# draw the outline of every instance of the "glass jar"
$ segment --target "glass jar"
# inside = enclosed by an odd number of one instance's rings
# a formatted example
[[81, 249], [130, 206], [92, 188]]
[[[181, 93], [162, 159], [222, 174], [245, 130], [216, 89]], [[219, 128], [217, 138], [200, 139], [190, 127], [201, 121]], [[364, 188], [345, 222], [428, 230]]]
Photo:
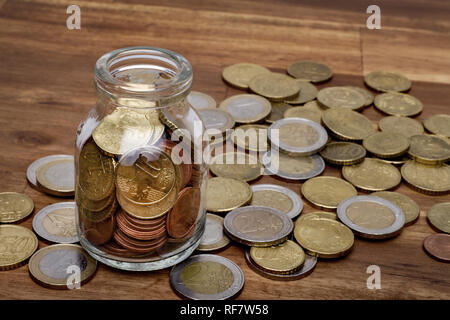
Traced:
[[205, 225], [205, 201], [207, 169], [202, 156], [204, 127], [198, 115], [185, 99], [191, 90], [192, 70], [188, 61], [177, 53], [158, 48], [146, 47], [133, 47], [116, 50], [102, 56], [95, 65], [95, 81], [98, 97], [96, 105], [79, 125], [76, 138], [76, 186], [75, 197], [77, 208], [77, 220], [80, 243], [87, 252], [99, 261], [119, 269], [139, 271], [162, 269], [180, 262], [189, 256], [199, 244]]

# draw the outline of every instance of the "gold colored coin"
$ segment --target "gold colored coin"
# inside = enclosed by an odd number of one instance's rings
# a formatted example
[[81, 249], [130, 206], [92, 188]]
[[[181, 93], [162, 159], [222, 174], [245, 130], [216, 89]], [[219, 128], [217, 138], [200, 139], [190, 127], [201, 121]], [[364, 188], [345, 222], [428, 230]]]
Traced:
[[259, 191], [253, 192], [253, 196], [250, 205], [255, 206], [264, 206], [274, 208], [282, 212], [287, 213], [292, 209], [293, 204], [291, 199], [286, 195], [280, 192], [271, 190], [261, 190]]
[[418, 99], [408, 94], [395, 92], [387, 92], [376, 96], [374, 102], [376, 108], [381, 111], [387, 114], [395, 116], [408, 116], [408, 117], [417, 115], [422, 112], [423, 108], [422, 102]]
[[342, 174], [344, 178], [358, 188], [367, 191], [381, 191], [393, 188], [401, 182], [401, 175], [398, 169], [392, 165], [375, 158], [365, 158], [363, 162], [352, 166], [344, 166], [342, 169]]
[[206, 206], [208, 211], [215, 212], [225, 212], [233, 210], [250, 202], [252, 197], [252, 189], [246, 182], [229, 178], [215, 177], [208, 180], [206, 195]]
[[316, 87], [314, 85], [307, 81], [301, 79], [297, 79], [297, 83], [300, 85], [300, 90], [299, 94], [295, 97], [284, 101], [287, 103], [293, 105], [300, 105], [315, 99], [317, 95], [318, 91]]
[[268, 117], [264, 120], [267, 121], [265, 122], [272, 123], [283, 118], [285, 112], [291, 108], [292, 108], [289, 104], [282, 102], [271, 102], [272, 108], [272, 110]]
[[38, 247], [38, 240], [35, 234], [30, 230], [24, 227], [15, 225], [0, 225], [0, 270], [9, 270], [20, 266], [35, 252]]
[[252, 78], [249, 84], [249, 87], [251, 91], [262, 96], [274, 101], [283, 101], [295, 97], [299, 93], [300, 89], [298, 82], [294, 79], [284, 74], [271, 72], [258, 75]]
[[342, 179], [329, 176], [322, 176], [310, 179], [303, 184], [301, 190], [302, 195], [312, 204], [317, 207], [327, 209], [336, 209], [340, 202], [350, 197], [358, 195], [356, 189], [349, 183]]
[[347, 226], [335, 220], [324, 218], [317, 218], [315, 219], [304, 219], [295, 225], [294, 234], [295, 238], [300, 245], [306, 250], [308, 254], [324, 258], [335, 258], [348, 254], [352, 248], [354, 243], [354, 234]]
[[424, 120], [424, 125], [427, 130], [434, 134], [448, 138], [450, 138], [450, 115], [446, 114], [436, 114], [438, 115], [433, 115], [429, 117]]
[[140, 146], [145, 145], [151, 140], [155, 129], [150, 119], [157, 116], [156, 110], [146, 110], [142, 112], [144, 110], [133, 110], [129, 108], [122, 108], [117, 108], [110, 114], [106, 116], [94, 130], [92, 136], [96, 144], [108, 155], [119, 155], [123, 154], [127, 151]]
[[402, 210], [405, 215], [405, 226], [410, 225], [415, 222], [418, 218], [420, 214], [420, 208], [418, 204], [414, 200], [407, 196], [403, 194], [396, 192], [382, 191], [378, 191], [380, 192], [375, 192], [370, 195], [380, 197], [391, 202], [397, 206]]
[[328, 80], [332, 77], [332, 72], [330, 68], [324, 64], [311, 61], [302, 60], [304, 61], [298, 61], [294, 62], [288, 66], [287, 71], [290, 75], [298, 79], [301, 79], [315, 83], [316, 82], [320, 82]]
[[321, 124], [321, 120], [323, 111], [318, 105], [316, 101], [312, 101], [312, 102], [305, 104], [304, 106], [292, 107], [290, 109], [286, 110], [284, 114], [284, 118], [288, 118], [292, 117], [299, 118], [303, 118], [311, 120]]
[[336, 213], [323, 211], [314, 211], [316, 212], [312, 212], [303, 214], [296, 220], [295, 225], [300, 224], [303, 220], [308, 219], [313, 219], [311, 220], [318, 219], [323, 219], [338, 220]]
[[377, 132], [363, 140], [363, 145], [366, 149], [374, 155], [380, 158], [394, 158], [400, 156], [405, 153], [408, 149], [410, 145], [409, 140], [405, 136], [387, 132]]
[[427, 135], [422, 135], [417, 135], [410, 137], [410, 143], [411, 145], [408, 151], [409, 156], [418, 162], [432, 165], [441, 164], [447, 162], [450, 158], [450, 145], [444, 140], [437, 136]]
[[274, 152], [268, 152], [263, 155], [262, 160], [267, 170], [272, 173], [283, 178], [293, 180], [305, 180], [321, 174], [325, 168], [325, 164], [323, 160], [319, 155], [315, 154], [311, 156], [291, 156], [287, 154], [279, 152], [278, 154]]
[[283, 243], [275, 246], [265, 247], [250, 247], [250, 256], [255, 263], [260, 267], [268, 271], [278, 273], [292, 273], [302, 266], [305, 260], [306, 256], [302, 248], [297, 244], [290, 240], [288, 240]]
[[448, 233], [450, 234], [450, 202], [445, 202], [443, 203], [439, 203], [432, 206], [427, 213], [427, 217], [430, 222], [434, 227], [443, 232]]
[[450, 166], [445, 164], [432, 166], [419, 163], [415, 161], [408, 161], [402, 166], [401, 171], [402, 176], [409, 185], [421, 192], [434, 195], [440, 194], [444, 194], [450, 191]]
[[243, 125], [236, 127], [231, 136], [231, 138], [235, 145], [244, 150], [260, 152], [267, 151], [268, 149], [267, 137], [268, 133], [267, 131], [268, 127], [267, 125], [251, 124]]
[[222, 75], [224, 81], [231, 85], [240, 89], [248, 89], [250, 80], [259, 74], [270, 73], [270, 70], [262, 66], [256, 64], [250, 63], [239, 63], [227, 67], [223, 70]]
[[366, 101], [366, 97], [358, 91], [352, 88], [348, 87], [340, 86], [335, 87], [327, 87], [320, 90], [317, 95], [317, 99], [322, 106], [329, 108], [345, 108], [353, 110], [358, 110], [365, 106]]
[[401, 92], [406, 91], [411, 88], [411, 81], [403, 75], [396, 73], [389, 72], [383, 71], [375, 71], [366, 75], [364, 79], [365, 83], [371, 88], [375, 90], [384, 92], [391, 91]]
[[397, 165], [402, 165], [408, 161], [411, 160], [409, 156], [406, 154], [400, 157], [391, 158], [387, 159], [381, 159], [380, 157], [380, 160], [390, 164]]
[[370, 106], [374, 101], [374, 95], [369, 91], [363, 88], [355, 86], [347, 86], [345, 87], [350, 88], [357, 91], [362, 94], [365, 98], [365, 100], [364, 107]]
[[260, 177], [263, 172], [263, 167], [259, 160], [255, 157], [245, 153], [239, 152], [229, 152], [217, 155], [212, 159], [209, 167], [211, 172], [216, 176], [235, 179], [245, 181], [250, 181]]
[[364, 228], [369, 229], [383, 229], [388, 227], [392, 225], [395, 220], [395, 216], [393, 212], [387, 207], [383, 205], [373, 202], [369, 201], [359, 201], [349, 205], [346, 210], [346, 215], [352, 223]]
[[408, 138], [414, 135], [424, 134], [424, 128], [420, 122], [411, 118], [399, 116], [389, 116], [381, 119], [378, 125], [381, 131], [396, 134], [400, 134]]
[[32, 199], [28, 196], [24, 194], [13, 192], [2, 192], [0, 195], [0, 223], [10, 223], [19, 221], [24, 219], [32, 213], [34, 209], [34, 203]]
[[325, 125], [336, 138], [343, 140], [353, 140], [357, 141], [362, 140], [374, 133], [376, 133], [374, 127], [368, 118], [358, 112], [344, 108], [332, 108], [325, 111], [322, 115], [322, 120]]
[[366, 151], [365, 148], [358, 144], [350, 142], [329, 142], [325, 147], [320, 153], [320, 154], [327, 162], [338, 165], [350, 165], [359, 163], [363, 161], [366, 155]]

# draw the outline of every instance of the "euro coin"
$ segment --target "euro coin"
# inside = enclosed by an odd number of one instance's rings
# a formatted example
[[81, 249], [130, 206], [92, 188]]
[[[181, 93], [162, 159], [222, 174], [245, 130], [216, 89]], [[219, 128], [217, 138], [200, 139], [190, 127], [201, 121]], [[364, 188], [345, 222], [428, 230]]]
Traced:
[[418, 204], [414, 200], [407, 196], [403, 194], [396, 192], [384, 191], [380, 191], [370, 194], [373, 196], [379, 197], [389, 201], [397, 206], [402, 210], [405, 215], [405, 226], [411, 225], [418, 220], [420, 213], [420, 208]]
[[419, 135], [424, 133], [424, 128], [420, 122], [411, 118], [399, 116], [390, 116], [382, 118], [379, 122], [378, 125], [381, 131], [386, 132], [392, 133], [398, 135], [400, 134], [408, 138], [415, 135]]
[[200, 243], [196, 250], [204, 252], [219, 250], [225, 247], [230, 243], [230, 239], [224, 234], [223, 225], [223, 218], [217, 215], [208, 213], [206, 215], [205, 230], [200, 241]]
[[340, 220], [357, 234], [362, 237], [372, 239], [385, 239], [393, 237], [400, 233], [405, 223], [405, 216], [402, 210], [391, 202], [379, 197], [371, 196], [355, 196], [342, 201], [337, 208], [337, 213]]
[[301, 190], [303, 197], [315, 206], [319, 208], [334, 209], [344, 200], [357, 194], [356, 189], [349, 183], [339, 178], [328, 176], [323, 176], [321, 177], [317, 177], [310, 179], [303, 184]]
[[450, 115], [446, 114], [438, 114], [429, 117], [424, 120], [424, 125], [426, 129], [430, 132], [443, 137], [450, 138]]
[[284, 74], [272, 72], [258, 75], [252, 78], [249, 83], [249, 87], [251, 91], [268, 99], [274, 101], [284, 101], [294, 97], [298, 94], [300, 90], [300, 86], [296, 80]]
[[296, 97], [283, 101], [291, 105], [300, 105], [315, 99], [317, 95], [318, 91], [316, 87], [314, 85], [307, 81], [301, 79], [297, 79], [297, 82], [300, 86], [300, 91], [299, 93]]
[[257, 95], [251, 94], [241, 94], [232, 96], [222, 101], [219, 106], [220, 109], [229, 113], [237, 123], [252, 123], [257, 122], [266, 118], [270, 113], [272, 109], [271, 103], [263, 97]]
[[201, 254], [192, 256], [173, 267], [170, 273], [170, 283], [176, 292], [187, 298], [195, 300], [223, 300], [231, 298], [235, 296], [242, 290], [244, 283], [244, 274], [237, 264], [228, 259], [221, 256], [208, 254]]
[[434, 205], [428, 210], [427, 215], [428, 221], [437, 229], [442, 232], [450, 233], [450, 202], [445, 202], [441, 203], [438, 203]]
[[330, 131], [332, 135], [341, 140], [356, 141], [360, 141], [373, 134], [375, 131], [374, 127], [369, 119], [363, 115], [355, 111], [344, 108], [332, 108], [325, 111], [322, 115], [322, 120], [327, 129]]
[[0, 195], [0, 223], [11, 223], [20, 221], [26, 218], [33, 212], [34, 208], [34, 203], [32, 199], [28, 196], [24, 194], [13, 192], [2, 192]]
[[216, 176], [241, 180], [246, 181], [250, 181], [260, 177], [263, 172], [263, 167], [258, 158], [245, 153], [239, 152], [228, 152], [222, 154], [216, 155], [211, 161], [209, 168], [212, 173]]
[[445, 164], [432, 166], [419, 163], [415, 161], [407, 161], [401, 168], [401, 173], [404, 180], [413, 188], [420, 192], [433, 195], [444, 194], [450, 191], [450, 166]]
[[208, 109], [215, 109], [217, 104], [216, 103], [215, 99], [209, 95], [201, 92], [195, 91], [191, 91], [188, 95], [187, 97], [187, 101], [193, 108], [197, 110]]
[[446, 234], [434, 234], [426, 237], [424, 241], [423, 245], [426, 251], [433, 257], [441, 261], [446, 262], [450, 262], [450, 235]]
[[38, 188], [49, 194], [57, 196], [70, 196], [74, 195], [75, 183], [75, 168], [73, 158], [64, 158], [62, 159], [55, 159], [45, 163], [36, 170], [36, 177]]
[[435, 165], [444, 163], [450, 160], [450, 145], [446, 141], [442, 139], [437, 136], [428, 135], [422, 134], [424, 135], [417, 135], [410, 137], [410, 141], [411, 145], [408, 151], [410, 157], [418, 162], [426, 164]]
[[389, 91], [393, 91], [400, 92], [409, 90], [411, 86], [411, 81], [403, 75], [398, 73], [389, 72], [383, 71], [375, 71], [366, 75], [364, 78], [366, 85], [375, 90], [385, 92]]
[[366, 149], [368, 151], [377, 157], [382, 158], [393, 158], [398, 157], [405, 153], [409, 148], [410, 144], [409, 140], [405, 136], [387, 132], [377, 132], [363, 140], [363, 145]]
[[327, 87], [320, 90], [317, 95], [317, 99], [321, 105], [327, 108], [347, 108], [353, 110], [358, 110], [365, 106], [366, 101], [366, 97], [358, 91], [350, 87], [339, 86], [337, 87]]
[[15, 225], [0, 225], [0, 270], [9, 270], [23, 265], [30, 256], [35, 252], [38, 247], [38, 240], [35, 234], [30, 230], [24, 227]]
[[256, 76], [260, 74], [270, 73], [270, 70], [262, 66], [256, 64], [250, 63], [239, 63], [227, 67], [223, 70], [222, 75], [223, 80], [232, 86], [241, 89], [248, 89], [250, 80]]
[[268, 125], [252, 124], [243, 125], [236, 127], [231, 135], [231, 139], [233, 142], [239, 149], [257, 152], [262, 152], [267, 151], [268, 147], [267, 138], [267, 133]]
[[311, 212], [303, 214], [296, 220], [295, 225], [299, 224], [305, 219], [329, 219], [338, 221], [336, 213], [332, 212], [320, 211], [314, 211], [316, 212]]
[[205, 129], [211, 131], [210, 135], [215, 135], [216, 133], [219, 135], [224, 135], [228, 129], [232, 129], [235, 124], [233, 117], [227, 112], [222, 110], [214, 109], [203, 109], [197, 111], [205, 127]]
[[422, 112], [423, 108], [422, 102], [418, 99], [408, 94], [403, 93], [391, 92], [387, 92], [376, 96], [374, 102], [376, 108], [381, 111], [389, 115], [396, 116], [415, 116]]
[[359, 163], [363, 161], [366, 155], [366, 151], [365, 148], [358, 144], [350, 142], [330, 142], [320, 151], [320, 155], [324, 158], [324, 160], [332, 164], [339, 165], [351, 165]]
[[251, 186], [253, 194], [252, 199], [250, 205], [255, 206], [264, 206], [273, 208], [285, 213], [289, 217], [293, 219], [298, 216], [301, 212], [303, 208], [303, 203], [299, 195], [298, 195], [292, 190], [282, 186], [271, 184], [257, 184]]
[[284, 114], [284, 118], [303, 118], [311, 120], [319, 124], [321, 124], [321, 120], [323, 111], [323, 109], [319, 107], [316, 101], [311, 101], [304, 105], [305, 106], [291, 107], [290, 109], [286, 110]]
[[34, 161], [28, 166], [26, 174], [28, 182], [35, 188], [39, 189], [38, 185], [37, 184], [36, 173], [39, 167], [43, 166], [43, 165], [53, 161], [58, 160], [68, 159], [74, 162], [74, 157], [71, 155], [58, 154], [56, 155], [52, 155], [43, 157], [38, 159]]
[[374, 101], [374, 95], [369, 91], [363, 88], [355, 86], [347, 86], [345, 87], [350, 88], [357, 91], [362, 94], [365, 98], [364, 108], [370, 106]]
[[252, 195], [251, 187], [246, 182], [239, 180], [221, 177], [215, 177], [208, 180], [206, 192], [206, 207], [209, 212], [225, 212], [233, 210], [250, 202]]
[[271, 112], [267, 118], [264, 120], [268, 123], [272, 123], [283, 118], [285, 111], [291, 109], [289, 108], [293, 108], [288, 104], [283, 102], [271, 102], [271, 106], [272, 106]]
[[188, 187], [181, 190], [174, 205], [167, 215], [167, 221], [166, 226], [168, 235], [173, 238], [184, 238], [192, 231], [196, 224], [198, 218], [201, 213], [200, 209], [201, 193], [199, 188]]
[[332, 72], [330, 68], [324, 64], [316, 62], [303, 60], [294, 62], [288, 66], [287, 71], [289, 74], [295, 78], [313, 82], [314, 83], [318, 82], [322, 82], [328, 80], [332, 77]]

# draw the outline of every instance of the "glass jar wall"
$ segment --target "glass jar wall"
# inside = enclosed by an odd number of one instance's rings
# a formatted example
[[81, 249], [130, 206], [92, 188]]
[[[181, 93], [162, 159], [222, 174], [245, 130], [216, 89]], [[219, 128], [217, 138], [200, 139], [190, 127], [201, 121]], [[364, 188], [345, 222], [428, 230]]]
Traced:
[[206, 167], [202, 158], [204, 128], [200, 119], [186, 99], [192, 84], [192, 70], [188, 61], [178, 54], [164, 49], [145, 47], [123, 48], [106, 54], [97, 61], [95, 68], [95, 80], [98, 96], [97, 103], [78, 128], [76, 140], [76, 187], [75, 196], [77, 207], [78, 229], [81, 245], [96, 259], [106, 264], [120, 269], [141, 271], [161, 269], [176, 264], [189, 256], [196, 248], [204, 231], [205, 207]]

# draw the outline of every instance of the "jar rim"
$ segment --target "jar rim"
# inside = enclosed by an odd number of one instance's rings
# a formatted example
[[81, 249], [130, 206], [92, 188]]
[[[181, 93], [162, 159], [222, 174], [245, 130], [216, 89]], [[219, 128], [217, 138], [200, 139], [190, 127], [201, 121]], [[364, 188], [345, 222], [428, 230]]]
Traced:
[[[145, 100], [158, 102], [164, 100], [177, 100], [184, 97], [189, 93], [192, 83], [192, 68], [189, 62], [186, 58], [179, 54], [170, 50], [155, 47], [137, 46], [117, 49], [105, 54], [98, 59], [95, 65], [95, 81], [97, 88], [112, 96], [117, 97], [139, 98]], [[123, 71], [136, 70], [139, 69], [147, 69], [154, 74], [147, 74], [151, 76], [158, 74], [154, 82], [134, 82], [115, 75]], [[159, 77], [160, 73], [164, 77]]]

